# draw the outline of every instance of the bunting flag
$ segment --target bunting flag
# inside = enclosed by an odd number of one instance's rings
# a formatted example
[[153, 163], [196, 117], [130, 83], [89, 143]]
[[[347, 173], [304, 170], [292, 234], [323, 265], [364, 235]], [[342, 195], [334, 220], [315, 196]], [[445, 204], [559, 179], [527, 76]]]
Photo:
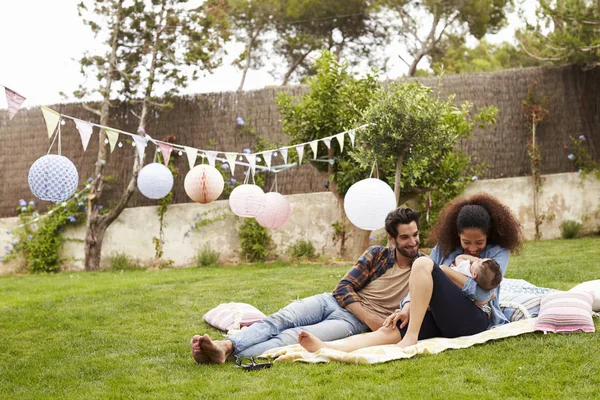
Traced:
[[171, 154], [173, 149], [171, 145], [165, 143], [157, 142], [157, 146], [159, 147], [163, 157], [163, 159], [165, 166], [168, 166]]
[[317, 157], [317, 152], [318, 144], [319, 140], [314, 140], [310, 142], [309, 143], [311, 150], [312, 148], [313, 155], [313, 159], [316, 159]]
[[271, 168], [272, 154], [274, 154], [270, 151], [268, 151], [262, 153], [265, 163], [270, 170]]
[[326, 138], [324, 138], [323, 141], [327, 148], [330, 149], [331, 147], [331, 142], [332, 138], [330, 137]]
[[236, 164], [235, 161], [238, 154], [236, 153], [227, 152], [225, 155], [226, 158], [230, 167], [231, 172], [232, 176], [234, 175], [235, 167]]
[[119, 138], [119, 133], [109, 128], [105, 128], [105, 132], [110, 145], [111, 153], [113, 152]]
[[251, 170], [253, 175], [255, 174], [256, 160], [256, 154], [244, 154], [247, 160], [250, 165]]
[[190, 169], [190, 170], [194, 168], [195, 164], [197, 158], [198, 150], [194, 148], [184, 146], [184, 150], [185, 150], [187, 156]]
[[355, 129], [351, 129], [353, 130], [348, 131], [348, 135], [349, 135], [351, 141], [352, 147], [354, 147], [355, 137]]
[[287, 164], [288, 154], [288, 148], [281, 148], [283, 149], [279, 149], [279, 151], [284, 161], [284, 164]]
[[9, 120], [12, 120], [17, 113], [21, 105], [25, 101], [25, 97], [10, 89], [5, 87], [5, 91], [7, 102], [8, 108]]
[[208, 160], [209, 165], [214, 167], [215, 165], [215, 161], [217, 154], [217, 152], [215, 151], [205, 151], [206, 156]]
[[77, 119], [73, 119], [79, 132], [83, 147], [86, 152], [89, 142], [89, 141], [93, 132], [93, 125], [86, 121]]
[[132, 138], [135, 143], [140, 161], [141, 162], [143, 162], [144, 155], [146, 146], [147, 146], [147, 139], [141, 136], [137, 135], [132, 135]]
[[343, 151], [345, 137], [345, 133], [340, 133], [336, 135], [335, 134], [336, 139], [337, 139], [340, 146], [340, 153], [344, 152]]
[[51, 138], [61, 118], [61, 114], [44, 106], [40, 106], [45, 120], [48, 132], [48, 137]]
[[299, 165], [301, 164], [304, 152], [304, 144], [300, 144], [302, 145], [295, 146], [295, 148], [298, 154], [299, 160]]

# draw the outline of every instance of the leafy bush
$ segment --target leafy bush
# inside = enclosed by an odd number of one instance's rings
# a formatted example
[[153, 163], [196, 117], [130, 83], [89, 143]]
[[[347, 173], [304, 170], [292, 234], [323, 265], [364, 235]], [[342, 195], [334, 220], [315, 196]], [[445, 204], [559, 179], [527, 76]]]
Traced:
[[207, 244], [199, 250], [194, 258], [193, 262], [195, 266], [200, 267], [213, 266], [217, 264], [219, 259], [220, 254], [218, 251], [214, 251]]
[[298, 259], [304, 257], [308, 259], [313, 259], [318, 257], [318, 254], [316, 254], [315, 249], [311, 241], [305, 240], [299, 240], [294, 243], [290, 249], [292, 257]]
[[120, 271], [125, 270], [134, 270], [143, 268], [136, 259], [122, 252], [114, 252], [109, 255], [108, 259], [109, 267], [112, 270]]
[[564, 220], [560, 225], [561, 235], [563, 239], [571, 239], [579, 237], [580, 231], [582, 227], [581, 223], [571, 220]]
[[247, 261], [252, 262], [258, 261], [259, 262], [265, 261], [274, 247], [271, 236], [266, 228], [259, 225], [254, 218], [244, 218], [244, 219], [239, 228], [239, 234], [240, 246], [242, 250], [242, 255]]

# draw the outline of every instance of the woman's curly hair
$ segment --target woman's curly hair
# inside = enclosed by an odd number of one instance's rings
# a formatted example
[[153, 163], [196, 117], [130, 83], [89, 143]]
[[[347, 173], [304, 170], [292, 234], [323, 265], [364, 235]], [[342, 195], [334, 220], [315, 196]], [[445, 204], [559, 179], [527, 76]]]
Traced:
[[440, 213], [440, 217], [432, 229], [429, 240], [434, 243], [438, 243], [441, 253], [446, 256], [461, 245], [459, 235], [465, 228], [481, 228], [487, 236], [487, 240], [512, 252], [518, 252], [523, 240], [523, 236], [520, 224], [509, 208], [491, 195], [480, 193], [467, 198], [456, 198], [445, 206]]

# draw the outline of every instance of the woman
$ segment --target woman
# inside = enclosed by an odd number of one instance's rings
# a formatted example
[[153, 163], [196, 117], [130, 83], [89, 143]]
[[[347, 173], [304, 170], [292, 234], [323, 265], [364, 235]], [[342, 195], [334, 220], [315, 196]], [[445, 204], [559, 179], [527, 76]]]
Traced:
[[[510, 252], [518, 251], [522, 242], [522, 234], [520, 224], [510, 210], [498, 200], [488, 194], [478, 194], [466, 199], [455, 199], [442, 210], [440, 218], [431, 232], [432, 241], [438, 240], [429, 257], [421, 257], [413, 263], [409, 286], [409, 296], [403, 300], [401, 309], [388, 317], [380, 329], [371, 333], [346, 339], [342, 342], [322, 342], [305, 332], [300, 333], [298, 342], [310, 352], [325, 347], [347, 351], [377, 345], [398, 343], [402, 347], [413, 345], [419, 340], [435, 337], [455, 337], [475, 334], [508, 322], [499, 307], [498, 300], [499, 289], [485, 290], [479, 287], [474, 279], [448, 268], [460, 254], [474, 262], [488, 258], [493, 259], [499, 264], [503, 277], [506, 271]], [[489, 302], [489, 314], [480, 305]]]

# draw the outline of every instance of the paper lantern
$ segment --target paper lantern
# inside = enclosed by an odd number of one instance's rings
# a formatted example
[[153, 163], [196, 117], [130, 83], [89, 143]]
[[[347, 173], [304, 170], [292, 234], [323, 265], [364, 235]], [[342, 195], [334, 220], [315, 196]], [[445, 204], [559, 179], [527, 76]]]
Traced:
[[258, 211], [264, 206], [265, 194], [261, 188], [254, 184], [243, 184], [233, 189], [229, 198], [229, 204], [233, 213], [241, 217], [255, 217]]
[[264, 195], [264, 205], [258, 212], [256, 216], [256, 220], [258, 224], [266, 228], [273, 229], [277, 229], [285, 224], [291, 216], [291, 206], [288, 200], [282, 195], [276, 192], [270, 192]]
[[139, 173], [137, 180], [137, 186], [141, 193], [146, 197], [152, 199], [160, 199], [166, 196], [172, 189], [174, 180], [171, 171], [164, 165], [160, 163], [150, 163], [142, 168]]
[[344, 209], [347, 216], [351, 223], [357, 227], [364, 230], [376, 230], [385, 226], [385, 219], [388, 213], [396, 208], [396, 202], [394, 193], [388, 184], [379, 179], [369, 178], [360, 181], [351, 186], [345, 195], [344, 204]]
[[32, 192], [38, 199], [55, 202], [61, 202], [67, 200], [75, 193], [78, 183], [78, 173], [74, 164], [66, 157], [59, 155], [45, 155], [34, 162], [29, 171], [28, 178], [28, 183]]
[[222, 193], [224, 186], [224, 181], [220, 172], [213, 166], [203, 164], [195, 167], [189, 171], [185, 178], [184, 185], [185, 191], [191, 199], [198, 203], [204, 204], [209, 203], [217, 199]]

